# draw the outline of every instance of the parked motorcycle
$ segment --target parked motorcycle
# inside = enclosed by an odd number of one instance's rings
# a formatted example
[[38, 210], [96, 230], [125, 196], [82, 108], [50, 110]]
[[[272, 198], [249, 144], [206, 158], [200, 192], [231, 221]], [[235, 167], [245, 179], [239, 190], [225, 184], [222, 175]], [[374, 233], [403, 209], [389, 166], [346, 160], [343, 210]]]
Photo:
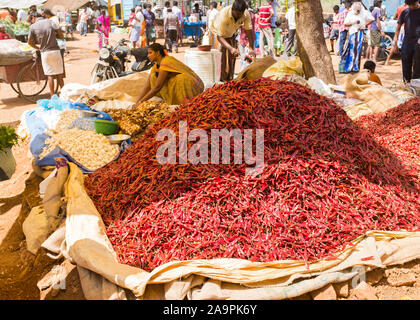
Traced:
[[[105, 44], [105, 36], [101, 31], [97, 30], [95, 32], [102, 35], [102, 49], [98, 50], [99, 57], [92, 72], [91, 84], [111, 79], [122, 77], [135, 72], [139, 72], [147, 70], [151, 68], [153, 64], [149, 60], [147, 57], [147, 48], [139, 48], [131, 50], [128, 46], [129, 41], [125, 39], [120, 40], [113, 46]], [[130, 62], [130, 57], [135, 56], [136, 61], [131, 68], [130, 72], [127, 67]]]

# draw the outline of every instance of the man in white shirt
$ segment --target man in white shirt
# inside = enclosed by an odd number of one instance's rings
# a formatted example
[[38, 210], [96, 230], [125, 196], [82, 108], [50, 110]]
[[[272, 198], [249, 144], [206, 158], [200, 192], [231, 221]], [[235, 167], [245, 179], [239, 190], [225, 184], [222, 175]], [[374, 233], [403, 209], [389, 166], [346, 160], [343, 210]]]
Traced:
[[178, 38], [178, 39], [181, 45], [182, 43], [183, 34], [182, 36], [183, 21], [183, 15], [182, 11], [178, 6], [178, 1], [173, 1], [173, 3], [172, 12], [177, 15], [179, 23]]
[[212, 47], [216, 49], [217, 49], [218, 44], [217, 42], [217, 38], [215, 34], [211, 32], [210, 27], [213, 22], [219, 11], [217, 9], [217, 2], [211, 2], [210, 5], [210, 9], [207, 13], [207, 23], [206, 27], [208, 32], [209, 32], [209, 37], [210, 45], [214, 46]]
[[26, 22], [27, 18], [27, 12], [23, 9], [19, 9], [18, 13], [17, 14], [17, 21], [24, 22]]
[[[295, 55], [297, 52], [297, 44], [296, 33], [295, 12], [295, 6], [291, 6], [288, 10], [285, 17], [287, 21], [286, 28], [286, 30], [288, 30], [287, 40], [286, 41], [283, 55], [286, 56]], [[292, 43], [294, 47], [294, 52], [292, 55], [291, 53]]]
[[170, 2], [168, 1], [166, 1], [164, 5], [165, 6], [162, 11], [162, 15], [163, 19], [165, 19], [167, 14], [167, 9], [170, 8]]

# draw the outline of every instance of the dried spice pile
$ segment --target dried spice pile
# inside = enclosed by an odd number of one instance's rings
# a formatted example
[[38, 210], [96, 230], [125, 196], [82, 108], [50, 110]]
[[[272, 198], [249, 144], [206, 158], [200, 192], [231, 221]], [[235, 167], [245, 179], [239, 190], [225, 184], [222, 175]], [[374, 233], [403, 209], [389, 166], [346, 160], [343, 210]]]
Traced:
[[109, 109], [103, 110], [107, 113], [110, 114], [113, 119], [117, 121], [123, 133], [131, 135], [133, 137], [137, 137], [142, 135], [148, 126], [157, 122], [167, 116], [172, 112], [168, 105], [163, 102], [150, 101], [146, 101], [131, 109]]
[[[137, 266], [149, 271], [168, 261], [189, 259], [230, 257], [248, 259], [254, 261], [270, 261], [280, 259], [303, 259], [307, 261], [329, 256], [368, 230], [418, 230], [420, 206], [418, 183], [393, 154], [381, 146], [348, 118], [344, 111], [331, 101], [300, 85], [289, 82], [263, 79], [253, 81], [231, 82], [210, 89], [180, 106], [179, 110], [149, 128], [142, 139], [125, 152], [119, 159], [89, 176], [85, 182], [86, 188], [108, 227], [107, 231], [121, 262]], [[265, 168], [263, 174], [255, 177], [245, 177], [245, 165], [160, 165], [156, 160], [156, 151], [162, 143], [154, 138], [160, 129], [171, 129], [178, 135], [179, 121], [187, 121], [189, 130], [196, 129], [264, 129], [265, 155]]]
[[370, 133], [375, 139], [380, 144], [393, 152], [399, 160], [403, 163], [406, 168], [410, 169], [420, 182], [420, 98], [414, 98], [395, 108], [389, 110], [385, 113], [375, 114], [361, 117], [355, 122], [362, 128]]

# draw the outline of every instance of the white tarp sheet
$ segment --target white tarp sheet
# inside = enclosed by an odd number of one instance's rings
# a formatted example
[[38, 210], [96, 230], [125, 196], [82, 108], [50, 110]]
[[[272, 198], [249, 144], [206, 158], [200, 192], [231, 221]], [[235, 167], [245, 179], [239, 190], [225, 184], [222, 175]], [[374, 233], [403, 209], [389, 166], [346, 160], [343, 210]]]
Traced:
[[28, 8], [32, 5], [40, 5], [46, 1], [47, 0], [0, 0], [0, 8], [5, 8], [24, 9]]
[[86, 0], [75, 0], [71, 1], [67, 0], [47, 0], [43, 7], [52, 10], [53, 13], [56, 13], [58, 11], [63, 11], [68, 8], [68, 9], [72, 11], [78, 9], [83, 6], [90, 1]]

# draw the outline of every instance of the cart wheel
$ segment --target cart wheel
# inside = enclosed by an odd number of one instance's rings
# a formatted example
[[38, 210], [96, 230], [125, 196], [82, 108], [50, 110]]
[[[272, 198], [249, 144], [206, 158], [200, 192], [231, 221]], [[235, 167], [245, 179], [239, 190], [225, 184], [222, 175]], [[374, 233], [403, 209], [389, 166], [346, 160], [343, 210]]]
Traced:
[[43, 80], [37, 81], [37, 74], [35, 68], [31, 63], [22, 68], [17, 77], [17, 85], [20, 95], [29, 101], [33, 102], [36, 96], [38, 96], [46, 88], [48, 81], [47, 79]]
[[12, 83], [10, 85], [15, 92], [20, 96], [20, 93], [18, 89], [16, 84]]

